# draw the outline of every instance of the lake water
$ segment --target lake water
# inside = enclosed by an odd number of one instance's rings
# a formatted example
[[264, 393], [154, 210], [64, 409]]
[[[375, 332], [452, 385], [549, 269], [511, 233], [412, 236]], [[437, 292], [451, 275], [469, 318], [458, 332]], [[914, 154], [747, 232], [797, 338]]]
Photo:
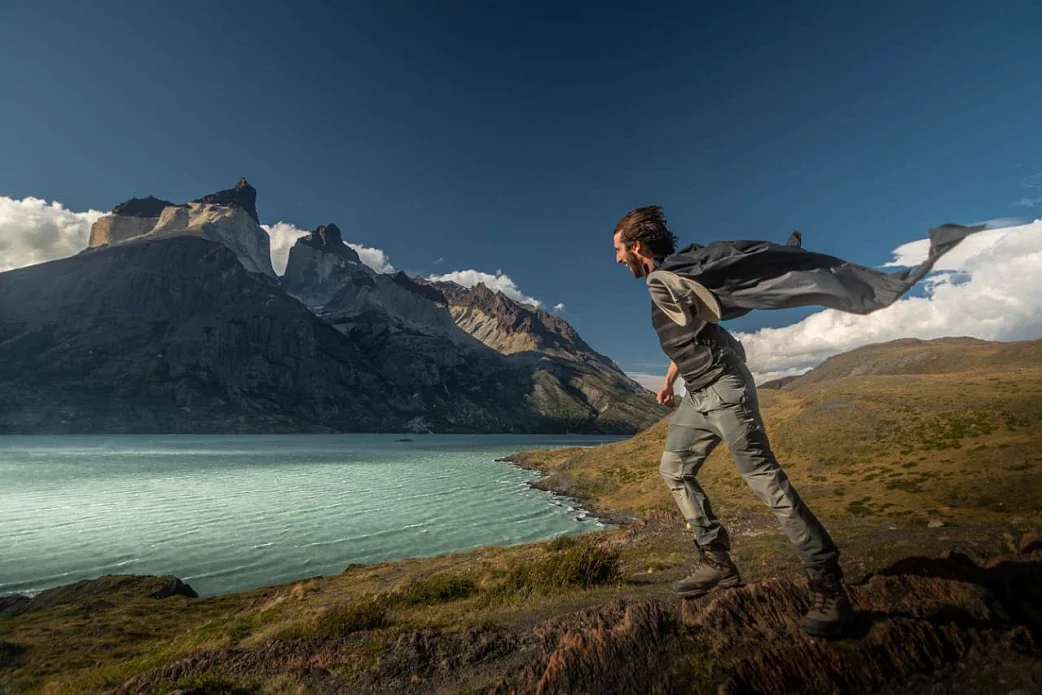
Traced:
[[512, 545], [604, 527], [568, 500], [525, 486], [539, 475], [493, 459], [527, 449], [566, 446], [592, 446], [622, 439], [618, 437], [503, 435], [415, 435], [412, 442], [395, 441], [403, 435], [120, 435], [116, 436], [0, 436], [0, 594], [39, 590], [105, 574], [174, 574], [190, 584], [202, 595], [222, 594], [319, 575], [340, 573], [347, 565], [440, 554], [487, 545]]

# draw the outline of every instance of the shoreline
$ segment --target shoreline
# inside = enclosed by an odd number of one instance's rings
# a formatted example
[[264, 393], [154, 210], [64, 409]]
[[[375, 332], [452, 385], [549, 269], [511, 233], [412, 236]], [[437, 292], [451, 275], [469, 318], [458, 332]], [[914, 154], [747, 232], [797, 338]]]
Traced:
[[622, 511], [609, 509], [597, 505], [596, 500], [579, 488], [568, 474], [561, 471], [547, 471], [533, 462], [530, 452], [519, 452], [494, 460], [498, 462], [508, 463], [521, 469], [538, 473], [543, 476], [540, 480], [527, 482], [526, 487], [555, 494], [573, 501], [590, 516], [613, 527], [627, 527], [637, 522], [637, 518]]

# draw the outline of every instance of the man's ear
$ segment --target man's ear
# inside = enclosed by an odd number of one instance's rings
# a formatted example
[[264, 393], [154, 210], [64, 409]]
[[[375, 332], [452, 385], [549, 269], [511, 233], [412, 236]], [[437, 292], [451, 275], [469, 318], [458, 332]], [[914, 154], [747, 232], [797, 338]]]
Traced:
[[630, 251], [637, 255], [642, 257], [646, 255], [645, 250], [641, 241], [642, 240], [634, 240], [630, 242]]

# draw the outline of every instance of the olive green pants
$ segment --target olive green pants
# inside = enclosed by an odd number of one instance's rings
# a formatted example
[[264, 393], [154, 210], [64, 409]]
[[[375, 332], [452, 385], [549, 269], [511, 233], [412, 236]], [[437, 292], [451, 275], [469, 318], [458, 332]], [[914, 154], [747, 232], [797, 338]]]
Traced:
[[714, 545], [729, 549], [730, 541], [726, 530], [714, 513], [709, 500], [696, 477], [707, 457], [721, 441], [726, 441], [738, 469], [755, 494], [772, 510], [790, 540], [803, 558], [806, 567], [832, 567], [838, 564], [839, 551], [825, 529], [801, 499], [771, 451], [761, 417], [753, 378], [744, 364], [736, 362], [729, 366], [728, 372], [706, 387], [686, 394], [671, 419], [667, 441], [661, 460], [660, 471], [680, 510], [694, 530], [696, 542], [701, 546]]

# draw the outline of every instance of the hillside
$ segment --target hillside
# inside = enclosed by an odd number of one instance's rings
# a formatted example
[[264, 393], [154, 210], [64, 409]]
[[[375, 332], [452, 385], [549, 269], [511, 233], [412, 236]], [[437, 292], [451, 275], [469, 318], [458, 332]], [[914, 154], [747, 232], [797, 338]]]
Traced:
[[[517, 461], [550, 472], [543, 485], [572, 492], [623, 523], [606, 532], [510, 548], [486, 548], [436, 558], [347, 567], [342, 574], [215, 598], [148, 597], [171, 583], [166, 579], [110, 578], [54, 590], [32, 600], [0, 600], [0, 684], [29, 692], [217, 692], [560, 693], [984, 693], [1037, 692], [1041, 686], [1042, 586], [1042, 368], [1033, 361], [1041, 341], [978, 346], [1009, 359], [986, 368], [972, 361], [965, 371], [835, 376], [763, 394], [764, 413], [779, 455], [799, 491], [827, 525], [842, 550], [848, 585], [859, 615], [846, 638], [832, 642], [807, 638], [796, 626], [807, 599], [796, 554], [721, 453], [712, 457], [699, 476], [732, 533], [735, 558], [748, 585], [680, 603], [669, 589], [693, 564], [690, 540], [656, 471], [665, 423], [615, 445], [528, 453]], [[870, 348], [874, 360], [884, 362], [933, 353], [954, 364], [964, 343], [936, 341], [914, 346], [904, 341]]]

